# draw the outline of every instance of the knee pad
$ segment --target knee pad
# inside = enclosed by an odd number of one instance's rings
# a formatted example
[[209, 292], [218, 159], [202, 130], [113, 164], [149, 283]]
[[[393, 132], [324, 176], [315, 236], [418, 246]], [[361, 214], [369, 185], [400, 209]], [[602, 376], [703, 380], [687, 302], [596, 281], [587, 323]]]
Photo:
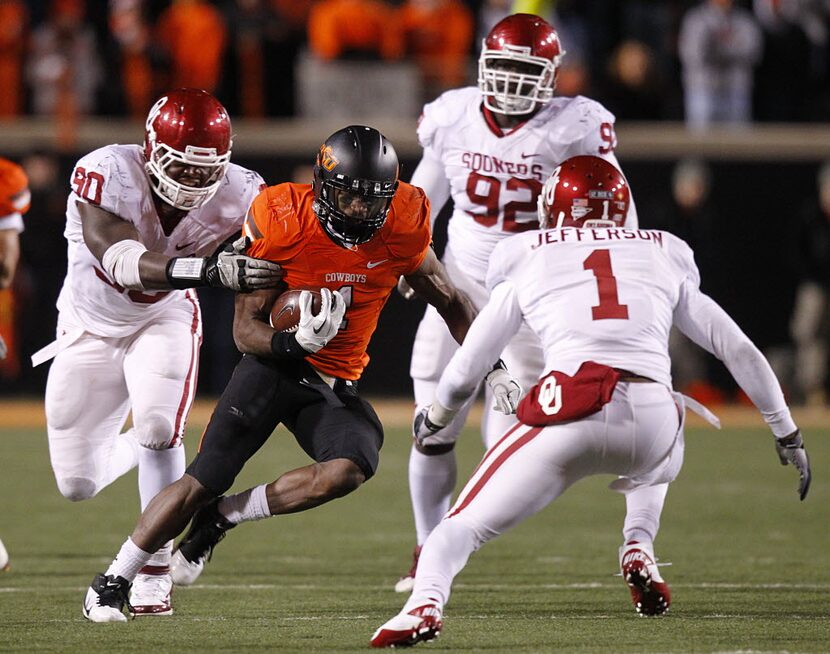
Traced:
[[173, 440], [173, 426], [167, 419], [160, 415], [156, 414], [142, 418], [139, 424], [135, 426], [134, 434], [137, 441], [141, 446], [153, 450], [159, 450], [166, 449]]
[[81, 477], [68, 477], [66, 478], [59, 478], [56, 480], [59, 491], [65, 498], [73, 502], [89, 499], [93, 497], [97, 494], [97, 489], [96, 484], [93, 480]]

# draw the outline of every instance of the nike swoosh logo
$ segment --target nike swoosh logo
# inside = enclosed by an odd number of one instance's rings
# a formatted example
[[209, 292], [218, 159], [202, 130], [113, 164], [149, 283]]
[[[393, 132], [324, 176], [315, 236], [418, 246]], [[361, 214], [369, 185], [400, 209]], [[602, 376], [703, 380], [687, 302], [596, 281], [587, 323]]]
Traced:
[[368, 269], [372, 269], [383, 263], [387, 262], [388, 260], [389, 259], [386, 259], [375, 262], [369, 262], [367, 263], [367, 267]]
[[540, 155], [537, 153], [531, 153], [529, 154], [521, 153], [521, 158], [524, 159], [525, 159], [538, 156]]
[[195, 244], [195, 241], [192, 242], [189, 242], [184, 244], [178, 245], [178, 243], [175, 247], [176, 251], [180, 251], [191, 246]]

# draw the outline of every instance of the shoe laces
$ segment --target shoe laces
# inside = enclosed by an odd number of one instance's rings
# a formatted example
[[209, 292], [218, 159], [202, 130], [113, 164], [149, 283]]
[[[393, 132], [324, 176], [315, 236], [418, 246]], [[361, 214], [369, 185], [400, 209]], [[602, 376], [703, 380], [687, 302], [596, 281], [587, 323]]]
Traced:
[[95, 589], [97, 596], [96, 603], [100, 606], [106, 606], [121, 611], [125, 605], [130, 613], [134, 613], [133, 608], [129, 600], [130, 583], [119, 577], [107, 576], [103, 576], [102, 580], [98, 583]]

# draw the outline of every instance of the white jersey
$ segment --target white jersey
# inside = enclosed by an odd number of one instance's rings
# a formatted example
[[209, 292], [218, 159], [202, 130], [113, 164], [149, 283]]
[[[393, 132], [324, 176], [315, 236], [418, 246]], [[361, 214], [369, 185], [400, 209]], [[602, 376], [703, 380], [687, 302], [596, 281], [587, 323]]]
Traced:
[[[556, 97], [544, 106], [528, 121], [506, 133], [489, 125], [481, 107], [481, 94], [475, 86], [448, 91], [425, 106], [418, 128], [418, 138], [424, 150], [424, 159], [440, 161], [454, 205], [454, 211], [448, 227], [447, 259], [455, 259], [459, 267], [477, 282], [483, 284], [491, 251], [503, 238], [538, 227], [537, 198], [544, 183], [556, 167], [567, 158], [579, 155], [597, 155], [620, 167], [613, 152], [616, 142], [613, 115], [597, 102], [584, 97]], [[441, 209], [430, 192], [431, 182], [424, 179], [423, 183], [436, 214]], [[637, 227], [636, 211], [631, 209], [626, 226]], [[417, 172], [412, 182], [418, 186]]]
[[57, 305], [60, 312], [68, 314], [87, 331], [100, 336], [117, 337], [129, 335], [155, 319], [173, 303], [188, 302], [186, 290], [158, 291], [127, 291], [111, 280], [98, 260], [84, 244], [81, 219], [75, 202], [86, 202], [96, 205], [132, 224], [138, 232], [138, 239], [148, 250], [172, 256], [209, 256], [225, 240], [241, 229], [248, 207], [265, 183], [258, 174], [234, 164], [229, 165], [224, 180], [216, 194], [204, 205], [188, 212], [169, 236], [164, 233], [153, 200], [153, 191], [147, 178], [141, 145], [110, 145], [91, 152], [77, 162], [70, 180], [72, 188], [67, 204], [65, 236], [68, 242], [68, 271]]
[[796, 430], [778, 382], [767, 361], [723, 309], [699, 289], [700, 279], [691, 248], [679, 238], [664, 231], [629, 229], [580, 229], [572, 227], [523, 233], [503, 241], [494, 249], [486, 280], [491, 299], [473, 323], [463, 343], [442, 376], [435, 397], [447, 408], [456, 408], [467, 399], [489, 368], [492, 352], [500, 352], [524, 320], [543, 343], [545, 371], [556, 370], [572, 375], [588, 359], [650, 378], [671, 388], [669, 332], [673, 324], [700, 346], [719, 358], [758, 408], [777, 437]]

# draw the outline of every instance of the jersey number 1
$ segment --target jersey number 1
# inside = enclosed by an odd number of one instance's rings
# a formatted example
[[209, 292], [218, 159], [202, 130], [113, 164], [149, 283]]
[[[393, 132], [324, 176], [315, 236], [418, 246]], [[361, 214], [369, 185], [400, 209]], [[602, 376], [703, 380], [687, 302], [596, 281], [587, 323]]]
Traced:
[[612, 270], [609, 249], [596, 249], [583, 261], [583, 269], [592, 271], [596, 279], [598, 289], [599, 305], [592, 307], [592, 320], [615, 319], [629, 319], [628, 306], [619, 303], [617, 283]]

